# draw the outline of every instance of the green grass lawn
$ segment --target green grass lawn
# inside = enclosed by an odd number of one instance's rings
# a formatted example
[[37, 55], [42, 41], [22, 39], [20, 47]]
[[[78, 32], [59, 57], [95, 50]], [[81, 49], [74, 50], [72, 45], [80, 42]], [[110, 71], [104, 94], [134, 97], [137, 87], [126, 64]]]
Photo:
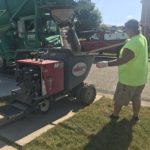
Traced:
[[130, 120], [132, 116], [132, 111], [131, 106], [125, 107], [121, 112], [119, 121], [111, 121], [108, 116], [112, 111], [113, 105], [112, 100], [106, 98], [102, 98], [102, 99], [91, 105], [81, 110], [74, 116], [70, 119], [65, 121], [66, 122], [61, 123], [55, 127], [25, 146], [24, 149], [27, 150], [150, 150], [150, 108], [142, 108], [140, 116], [141, 120], [137, 124], [133, 124]]

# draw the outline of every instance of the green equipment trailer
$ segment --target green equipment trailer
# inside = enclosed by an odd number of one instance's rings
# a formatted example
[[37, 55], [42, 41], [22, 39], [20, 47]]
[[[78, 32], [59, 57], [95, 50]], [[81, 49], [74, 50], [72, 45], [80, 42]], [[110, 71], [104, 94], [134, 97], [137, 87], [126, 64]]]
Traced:
[[27, 58], [29, 53], [30, 52], [34, 50], [36, 50], [36, 52], [39, 48], [48, 47], [62, 47], [62, 45], [60, 35], [60, 30], [57, 23], [52, 19], [51, 11], [52, 11], [54, 7], [55, 9], [59, 8], [63, 8], [63, 12], [66, 8], [70, 7], [68, 8], [74, 7], [75, 1], [73, 0], [12, 0], [1, 0], [0, 3], [0, 57], [1, 57], [3, 61], [3, 65], [4, 69], [7, 65], [14, 63], [17, 59]]

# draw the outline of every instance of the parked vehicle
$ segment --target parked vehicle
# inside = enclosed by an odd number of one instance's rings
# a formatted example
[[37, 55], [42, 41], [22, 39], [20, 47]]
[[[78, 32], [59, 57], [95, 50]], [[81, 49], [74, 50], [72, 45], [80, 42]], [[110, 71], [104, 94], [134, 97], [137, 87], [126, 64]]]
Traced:
[[[82, 50], [82, 51], [91, 52], [94, 50], [95, 51], [97, 49], [108, 47], [107, 49], [101, 50], [99, 52], [100, 54], [105, 52], [106, 53], [113, 53], [118, 54], [120, 50], [123, 45], [123, 44], [127, 38], [127, 34], [125, 32], [121, 32], [115, 31], [117, 32], [103, 31], [89, 31], [91, 33], [91, 36], [86, 38], [87, 39], [81, 39], [80, 42]], [[111, 47], [113, 45], [115, 45], [117, 46]], [[89, 32], [88, 31], [86, 32], [85, 33]], [[118, 44], [118, 47], [117, 45]], [[110, 49], [109, 47], [110, 46]]]

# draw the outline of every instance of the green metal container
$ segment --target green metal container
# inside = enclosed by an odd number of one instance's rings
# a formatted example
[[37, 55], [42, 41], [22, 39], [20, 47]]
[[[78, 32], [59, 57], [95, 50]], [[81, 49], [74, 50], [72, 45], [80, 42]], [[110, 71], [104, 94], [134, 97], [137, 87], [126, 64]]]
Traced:
[[0, 31], [6, 30], [10, 25], [11, 21], [16, 20], [20, 17], [27, 16], [35, 14], [36, 5], [34, 4], [36, 3], [40, 5], [44, 5], [59, 6], [68, 6], [73, 5], [74, 1], [72, 0], [1, 0], [0, 3]]
[[[46, 20], [45, 18], [47, 17], [45, 12], [44, 9], [46, 6], [47, 12], [50, 12], [50, 9], [53, 8], [72, 6], [74, 5], [74, 0], [0, 0], [0, 55], [3, 59], [4, 60], [9, 63], [15, 61], [17, 56], [18, 52], [30, 51], [34, 50], [38, 48], [42, 45], [43, 41], [45, 42], [45, 38], [50, 39], [48, 38], [52, 35], [50, 34], [48, 35], [43, 29], [46, 25]], [[32, 31], [26, 31], [27, 29], [25, 25], [24, 29], [25, 27], [25, 32], [23, 32], [24, 36], [23, 37], [19, 36], [20, 31], [18, 27], [19, 21], [23, 21], [24, 23], [25, 24], [30, 26], [31, 20], [34, 26], [34, 30]]]
[[19, 17], [26, 16], [34, 14], [35, 10], [34, 9], [34, 4], [33, 0], [5, 0], [1, 0], [0, 3], [0, 32], [5, 31], [10, 27], [12, 22], [17, 20]]

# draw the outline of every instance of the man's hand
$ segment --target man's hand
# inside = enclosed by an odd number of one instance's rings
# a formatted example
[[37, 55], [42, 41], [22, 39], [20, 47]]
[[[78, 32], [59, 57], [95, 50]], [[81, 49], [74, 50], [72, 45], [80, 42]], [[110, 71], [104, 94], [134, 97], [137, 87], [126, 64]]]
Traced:
[[101, 68], [108, 67], [108, 61], [100, 61], [102, 62], [97, 62], [96, 65], [97, 68]]

